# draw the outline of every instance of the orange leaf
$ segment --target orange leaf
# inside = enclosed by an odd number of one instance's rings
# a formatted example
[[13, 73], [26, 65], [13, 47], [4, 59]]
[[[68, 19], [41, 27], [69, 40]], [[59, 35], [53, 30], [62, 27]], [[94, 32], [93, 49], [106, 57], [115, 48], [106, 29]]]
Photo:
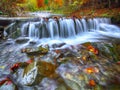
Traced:
[[86, 56], [83, 56], [82, 59], [85, 60], [86, 60]]
[[98, 54], [98, 50], [93, 47], [93, 46], [90, 45], [87, 47], [89, 51], [95, 54]]
[[91, 67], [89, 67], [85, 69], [85, 72], [89, 74], [93, 73], [94, 71], [95, 70]]
[[99, 71], [99, 69], [95, 67], [89, 67], [84, 70], [84, 71], [89, 74], [94, 73], [98, 73]]
[[89, 80], [89, 85], [93, 87], [96, 85], [95, 81], [93, 80]]

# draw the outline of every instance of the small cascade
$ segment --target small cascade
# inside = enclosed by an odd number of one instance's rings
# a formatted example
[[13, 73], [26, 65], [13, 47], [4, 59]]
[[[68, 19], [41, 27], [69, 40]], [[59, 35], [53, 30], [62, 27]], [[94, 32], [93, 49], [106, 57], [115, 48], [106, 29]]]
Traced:
[[21, 32], [23, 38], [26, 34], [27, 36], [27, 32], [29, 23], [26, 23], [22, 25]]
[[46, 20], [44, 19], [40, 19], [40, 21], [34, 22], [29, 22], [25, 23], [22, 25], [21, 32], [22, 36], [26, 36], [32, 38], [39, 38], [37, 39], [44, 38], [49, 38], [53, 39], [60, 38], [64, 38], [75, 37], [77, 35], [81, 34], [83, 32], [87, 32], [94, 31], [99, 29], [99, 25], [102, 23], [106, 23], [108, 24], [110, 23], [110, 19], [108, 18], [100, 18], [86, 19], [82, 18], [84, 19], [74, 19], [68, 18], [70, 19], [66, 18], [61, 18], [59, 19], [50, 19]]
[[[52, 39], [60, 36], [59, 35], [58, 25], [56, 21], [51, 19], [48, 23], [47, 28], [49, 30], [47, 30], [49, 34], [49, 37], [53, 38]], [[45, 34], [47, 33], [42, 33]]]

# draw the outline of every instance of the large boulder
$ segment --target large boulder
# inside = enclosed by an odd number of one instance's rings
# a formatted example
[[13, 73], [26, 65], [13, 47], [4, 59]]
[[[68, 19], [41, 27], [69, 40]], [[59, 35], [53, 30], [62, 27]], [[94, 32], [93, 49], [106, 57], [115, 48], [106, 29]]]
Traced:
[[23, 85], [34, 85], [39, 84], [44, 77], [49, 77], [53, 74], [55, 73], [56, 66], [50, 63], [42, 61], [36, 61], [32, 63], [27, 66], [24, 70], [23, 77], [22, 76], [22, 81], [21, 81]]

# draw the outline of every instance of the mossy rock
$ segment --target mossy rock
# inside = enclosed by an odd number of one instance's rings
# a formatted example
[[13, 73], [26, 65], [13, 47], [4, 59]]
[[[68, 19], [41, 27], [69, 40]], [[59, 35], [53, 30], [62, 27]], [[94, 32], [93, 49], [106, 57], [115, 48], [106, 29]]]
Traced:
[[36, 61], [32, 63], [27, 66], [24, 70], [23, 76], [23, 80], [22, 81], [24, 85], [34, 85], [39, 84], [44, 77], [50, 77], [50, 75], [54, 74], [56, 69], [56, 66], [51, 63], [46, 62], [42, 61]]
[[44, 55], [48, 53], [49, 49], [48, 47], [44, 47], [40, 46], [41, 47], [32, 47], [34, 48], [31, 47], [23, 49], [20, 51], [24, 52], [28, 55], [32, 56], [33, 55]]

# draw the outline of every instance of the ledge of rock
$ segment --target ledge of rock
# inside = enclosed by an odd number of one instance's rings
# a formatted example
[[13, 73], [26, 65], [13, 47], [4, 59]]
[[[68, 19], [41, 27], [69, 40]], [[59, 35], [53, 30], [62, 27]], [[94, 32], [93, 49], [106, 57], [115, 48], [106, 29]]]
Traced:
[[18, 40], [17, 38], [15, 42], [19, 44], [22, 44], [28, 42], [30, 40], [27, 38], [18, 38]]

